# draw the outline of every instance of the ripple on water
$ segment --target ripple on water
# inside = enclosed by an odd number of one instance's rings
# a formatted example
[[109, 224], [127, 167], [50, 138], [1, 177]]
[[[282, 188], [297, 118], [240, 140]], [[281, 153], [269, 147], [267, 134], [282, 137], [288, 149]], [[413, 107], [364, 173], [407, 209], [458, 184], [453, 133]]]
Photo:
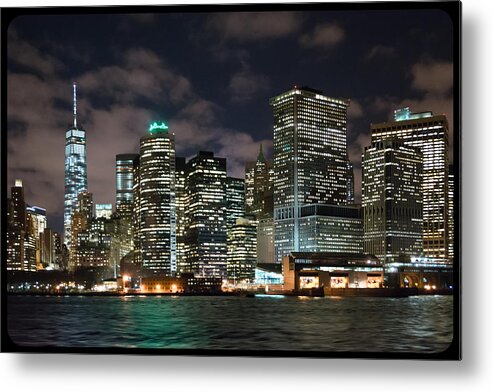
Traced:
[[243, 298], [233, 297], [48, 297], [10, 296], [8, 300], [8, 330], [11, 337], [18, 345], [34, 346], [158, 348], [317, 351], [400, 352], [426, 353], [443, 351], [451, 343], [453, 327], [453, 305], [451, 296], [430, 296], [402, 298], [380, 298], [328, 297], [324, 298], [268, 297]]

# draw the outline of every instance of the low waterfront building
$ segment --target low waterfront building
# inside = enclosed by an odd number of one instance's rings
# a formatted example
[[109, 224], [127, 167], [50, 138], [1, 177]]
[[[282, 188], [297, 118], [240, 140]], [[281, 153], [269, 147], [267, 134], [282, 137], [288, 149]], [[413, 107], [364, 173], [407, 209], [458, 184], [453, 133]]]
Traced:
[[384, 272], [382, 263], [374, 256], [362, 254], [319, 252], [293, 252], [283, 258], [283, 268], [284, 290], [290, 291], [294, 291], [302, 289], [335, 288], [379, 288], [383, 287], [384, 281]]

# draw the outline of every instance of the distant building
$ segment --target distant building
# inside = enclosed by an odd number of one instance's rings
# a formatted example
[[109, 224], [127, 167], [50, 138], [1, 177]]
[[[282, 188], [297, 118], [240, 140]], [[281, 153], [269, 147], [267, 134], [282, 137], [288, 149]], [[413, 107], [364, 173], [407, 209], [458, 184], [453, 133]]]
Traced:
[[116, 162], [115, 166], [116, 172], [116, 203], [115, 205], [117, 214], [121, 217], [131, 217], [133, 212], [134, 198], [133, 188], [134, 186], [134, 161], [140, 156], [137, 154], [118, 154], [116, 157]]
[[65, 134], [65, 186], [64, 209], [64, 242], [70, 250], [71, 244], [71, 222], [72, 216], [77, 207], [77, 198], [79, 193], [87, 191], [87, 173], [86, 150], [86, 132], [77, 121], [77, 112], [76, 85], [74, 82], [73, 87], [73, 124], [70, 125]]
[[41, 257], [42, 259], [41, 250], [41, 241], [40, 237], [47, 226], [46, 211], [45, 209], [40, 207], [26, 205], [26, 218], [27, 228], [26, 233], [28, 237], [26, 252], [26, 255], [31, 261], [33, 257], [37, 269], [42, 269]]
[[95, 217], [97, 218], [101, 218], [110, 219], [113, 213], [112, 204], [95, 204]]
[[139, 183], [138, 217], [140, 249], [143, 272], [144, 276], [170, 276], [176, 274], [176, 215], [175, 192], [175, 145], [174, 134], [170, 133], [167, 125], [163, 122], [155, 122], [150, 125], [147, 135], [140, 138], [140, 159], [138, 179]]
[[266, 160], [263, 153], [262, 146], [260, 144], [260, 149], [256, 161], [247, 162], [245, 173], [245, 205], [246, 213], [253, 213], [258, 219], [273, 216], [273, 165], [272, 161]]
[[454, 182], [454, 173], [453, 168], [451, 165], [449, 168], [448, 183], [448, 244], [448, 258], [451, 264], [453, 263], [454, 257], [454, 247], [455, 239], [454, 235], [455, 233], [454, 228], [455, 230], [454, 217], [454, 191], [455, 187]]
[[212, 152], [200, 151], [198, 155], [187, 162], [186, 190], [188, 198], [188, 204], [186, 212], [187, 227], [185, 235], [186, 241], [186, 263], [189, 271], [202, 276], [226, 277], [227, 253], [227, 216], [226, 159], [215, 157]]
[[245, 181], [239, 178], [227, 177], [226, 180], [226, 188], [227, 210], [227, 227], [228, 229], [234, 226], [236, 222], [237, 218], [244, 217], [245, 213]]
[[268, 217], [258, 220], [257, 229], [257, 261], [260, 263], [274, 263], [274, 221], [272, 217]]
[[187, 167], [185, 157], [176, 157], [175, 162], [175, 190], [176, 212], [176, 249], [177, 273], [180, 274], [189, 270], [187, 266], [186, 256], [185, 254], [186, 248], [185, 235], [187, 224], [187, 216], [186, 212], [188, 207], [188, 197], [185, 185], [187, 174]]
[[7, 270], [36, 271], [36, 240], [34, 220], [32, 216], [28, 215], [26, 203], [24, 197], [24, 190], [22, 180], [15, 180], [15, 185], [11, 189], [11, 196], [7, 204], [7, 258], [6, 262]]
[[307, 204], [316, 204], [347, 205], [351, 199], [350, 190], [353, 176], [349, 171], [352, 167], [348, 158], [347, 149], [347, 112], [349, 100], [330, 98], [320, 91], [305, 87], [296, 86], [291, 90], [279, 95], [270, 100], [274, 116], [274, 191], [275, 261], [281, 263], [284, 255], [300, 250], [300, 208]]
[[[341, 206], [317, 204], [301, 206], [299, 219], [300, 231], [300, 251], [307, 252], [325, 252], [355, 254], [361, 254], [363, 251], [363, 233], [361, 208], [354, 206]], [[283, 226], [281, 223], [278, 227], [282, 230]]]
[[245, 280], [253, 282], [255, 275], [255, 269], [257, 262], [256, 258], [257, 244], [256, 221], [245, 218], [237, 218], [234, 226], [229, 229], [227, 247], [228, 251], [227, 260], [227, 275], [228, 279], [236, 283]]
[[362, 189], [362, 197], [364, 212], [364, 252], [375, 255], [385, 263], [403, 261], [413, 256], [423, 255], [423, 196], [422, 192], [423, 176], [423, 155], [418, 148], [414, 148], [406, 145], [402, 141], [391, 139], [384, 139], [373, 143], [364, 150], [362, 161], [363, 174]]
[[449, 164], [448, 151], [449, 147], [448, 136], [448, 122], [445, 115], [435, 115], [431, 112], [412, 113], [408, 107], [395, 110], [394, 121], [371, 125], [371, 142], [373, 143], [387, 139], [401, 139], [407, 146], [419, 148], [423, 155], [423, 180], [422, 184], [423, 206], [423, 250], [426, 257], [447, 258], [449, 247], [448, 202], [448, 172]]

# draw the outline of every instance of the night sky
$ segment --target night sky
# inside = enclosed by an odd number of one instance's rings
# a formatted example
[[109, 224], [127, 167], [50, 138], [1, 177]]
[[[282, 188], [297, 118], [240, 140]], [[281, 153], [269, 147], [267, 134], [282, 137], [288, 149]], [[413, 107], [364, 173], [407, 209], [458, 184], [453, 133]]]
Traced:
[[[65, 130], [72, 121], [72, 81], [78, 84], [78, 122], [87, 132], [88, 190], [93, 193], [95, 203], [115, 203], [115, 154], [138, 152], [139, 138], [146, 133], [150, 120], [165, 120], [175, 134], [177, 156], [193, 157], [199, 150], [209, 150], [227, 159], [229, 176], [244, 177], [244, 162], [255, 159], [261, 142], [268, 157], [272, 154], [272, 113], [268, 99], [299, 84], [322, 90], [327, 96], [350, 99], [348, 130], [348, 152], [355, 167], [356, 193], [359, 201], [361, 184], [361, 153], [370, 140], [369, 124], [390, 120], [395, 108], [409, 106], [414, 112], [430, 110], [437, 114], [447, 114], [452, 132], [452, 72], [453, 68], [452, 23], [447, 14], [437, 10], [310, 11], [264, 13], [238, 12], [229, 13], [209, 12], [137, 14], [39, 15], [17, 17], [8, 28], [7, 138], [8, 188], [18, 178], [23, 179], [27, 202], [47, 209], [49, 226], [61, 232], [63, 216]], [[156, 12], [165, 12], [169, 8], [159, 7]]]

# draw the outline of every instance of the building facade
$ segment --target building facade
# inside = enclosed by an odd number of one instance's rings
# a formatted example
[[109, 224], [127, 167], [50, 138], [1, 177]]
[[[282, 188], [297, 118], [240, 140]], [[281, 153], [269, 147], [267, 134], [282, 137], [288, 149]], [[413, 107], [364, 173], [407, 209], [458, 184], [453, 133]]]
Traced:
[[65, 174], [64, 219], [64, 242], [70, 250], [71, 243], [71, 223], [72, 215], [75, 211], [77, 207], [77, 198], [79, 193], [87, 191], [87, 173], [86, 150], [86, 132], [77, 121], [77, 94], [76, 85], [74, 82], [73, 87], [73, 124], [69, 127], [65, 133]]
[[393, 139], [385, 139], [374, 143], [365, 149], [362, 159], [363, 176], [362, 187], [362, 197], [364, 212], [364, 252], [377, 256], [383, 263], [390, 263], [407, 259], [413, 256], [423, 255], [423, 197], [422, 193], [423, 175], [423, 155], [420, 150], [406, 145], [401, 141]]
[[257, 264], [256, 256], [257, 248], [257, 239], [256, 228], [257, 224], [255, 220], [251, 220], [247, 218], [238, 218], [233, 226], [228, 230], [227, 267], [227, 276], [229, 280], [235, 283], [246, 280], [253, 282], [255, 275], [255, 268]]
[[244, 179], [231, 177], [226, 177], [226, 187], [227, 209], [227, 227], [228, 229], [234, 226], [236, 223], [237, 218], [245, 217], [245, 183]]
[[170, 133], [167, 125], [163, 122], [154, 122], [149, 127], [148, 134], [140, 138], [140, 159], [138, 181], [139, 179], [139, 205], [138, 209], [140, 253], [142, 262], [142, 271], [144, 276], [170, 276], [176, 274], [176, 219], [175, 196], [175, 147], [174, 134]]
[[226, 159], [215, 157], [212, 152], [200, 151], [198, 155], [187, 162], [186, 192], [188, 199], [186, 214], [187, 227], [185, 232], [186, 252], [186, 262], [188, 271], [203, 276], [226, 277], [227, 253], [227, 192]]
[[301, 207], [300, 212], [300, 251], [307, 252], [326, 252], [356, 254], [361, 254], [363, 250], [363, 232], [361, 208], [354, 206], [340, 206], [332, 205], [314, 204]]
[[305, 87], [295, 87], [291, 90], [279, 95], [270, 100], [274, 116], [274, 190], [273, 195], [275, 235], [275, 261], [281, 263], [284, 255], [300, 250], [300, 208], [307, 204], [316, 204], [347, 205], [351, 197], [349, 191], [352, 181], [349, 171], [352, 167], [347, 155], [347, 118], [348, 100], [329, 98], [320, 91]]
[[260, 149], [256, 161], [247, 162], [245, 173], [245, 211], [249, 214], [254, 214], [258, 219], [273, 216], [273, 162], [265, 159], [263, 152], [262, 145], [260, 145]]
[[420, 148], [423, 158], [423, 180], [422, 184], [423, 204], [423, 250], [426, 257], [447, 258], [449, 246], [448, 207], [448, 170], [449, 166], [448, 151], [449, 147], [448, 138], [448, 122], [445, 115], [435, 115], [431, 112], [412, 113], [409, 108], [395, 110], [394, 121], [371, 125], [371, 142], [374, 143], [386, 139], [400, 138], [407, 146]]

